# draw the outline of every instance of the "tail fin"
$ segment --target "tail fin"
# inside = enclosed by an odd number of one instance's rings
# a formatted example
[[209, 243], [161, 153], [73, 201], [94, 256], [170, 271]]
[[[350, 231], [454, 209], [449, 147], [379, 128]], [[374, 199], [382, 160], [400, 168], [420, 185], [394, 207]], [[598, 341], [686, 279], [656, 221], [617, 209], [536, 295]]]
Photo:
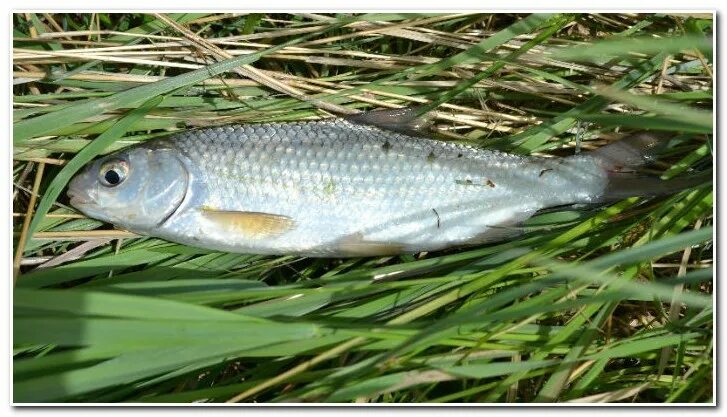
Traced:
[[665, 148], [672, 136], [668, 134], [662, 133], [641, 132], [627, 137], [615, 142], [590, 152], [590, 155], [600, 160], [605, 168], [609, 171], [620, 171], [625, 168], [630, 169], [637, 168], [652, 162], [656, 159], [657, 155]]
[[667, 180], [663, 180], [657, 177], [637, 176], [626, 174], [615, 174], [609, 177], [609, 181], [604, 193], [599, 200], [603, 201], [613, 201], [635, 196], [646, 197], [653, 197], [673, 194], [691, 188], [709, 184], [712, 182], [712, 171], [706, 171], [698, 174]]
[[665, 180], [652, 176], [643, 176], [623, 171], [632, 171], [655, 160], [660, 151], [666, 147], [671, 135], [660, 133], [643, 132], [628, 137], [588, 153], [598, 160], [609, 175], [609, 182], [599, 201], [612, 201], [635, 196], [652, 197], [672, 194], [690, 188], [708, 184], [712, 182], [712, 172], [708, 171], [693, 175], [669, 180]]

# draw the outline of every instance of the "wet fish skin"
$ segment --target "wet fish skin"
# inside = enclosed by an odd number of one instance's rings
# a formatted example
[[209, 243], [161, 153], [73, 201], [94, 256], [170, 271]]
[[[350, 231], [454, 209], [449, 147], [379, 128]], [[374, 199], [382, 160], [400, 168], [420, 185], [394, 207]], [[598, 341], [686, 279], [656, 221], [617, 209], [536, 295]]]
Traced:
[[[544, 208], [565, 204], [597, 202], [608, 184], [608, 173], [597, 158], [587, 155], [558, 158], [525, 157], [411, 136], [341, 119], [329, 119], [320, 121], [227, 126], [186, 131], [167, 139], [151, 141], [97, 160], [70, 182], [71, 204], [89, 216], [112, 223], [128, 230], [194, 246], [229, 252], [336, 257], [412, 253], [500, 239], [512, 230], [502, 226], [515, 225]], [[128, 167], [124, 181], [114, 186], [102, 185], [103, 170], [120, 162]]]

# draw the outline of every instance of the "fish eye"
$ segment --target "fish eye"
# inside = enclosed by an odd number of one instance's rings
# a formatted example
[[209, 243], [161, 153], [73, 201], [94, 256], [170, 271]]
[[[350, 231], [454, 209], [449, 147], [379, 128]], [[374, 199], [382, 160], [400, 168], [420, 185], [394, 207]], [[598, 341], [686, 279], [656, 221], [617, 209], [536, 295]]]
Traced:
[[117, 160], [107, 162], [102, 165], [99, 174], [99, 181], [105, 186], [110, 187], [114, 187], [122, 183], [125, 179], [128, 173], [128, 164], [124, 161]]

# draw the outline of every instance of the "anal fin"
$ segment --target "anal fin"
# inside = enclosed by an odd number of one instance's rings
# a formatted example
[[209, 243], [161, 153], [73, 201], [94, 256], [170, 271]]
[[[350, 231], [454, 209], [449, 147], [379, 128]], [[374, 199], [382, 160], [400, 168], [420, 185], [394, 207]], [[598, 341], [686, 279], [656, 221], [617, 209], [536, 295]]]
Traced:
[[405, 252], [405, 247], [403, 244], [392, 242], [369, 241], [364, 239], [363, 235], [359, 232], [342, 238], [336, 244], [336, 251], [345, 256], [357, 257], [370, 256], [381, 256], [401, 254]]

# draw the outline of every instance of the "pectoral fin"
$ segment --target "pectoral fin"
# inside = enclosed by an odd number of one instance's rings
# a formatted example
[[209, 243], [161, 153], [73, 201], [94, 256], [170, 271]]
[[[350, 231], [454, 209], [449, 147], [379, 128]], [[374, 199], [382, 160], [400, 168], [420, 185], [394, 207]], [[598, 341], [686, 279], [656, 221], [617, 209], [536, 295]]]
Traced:
[[204, 207], [202, 210], [203, 216], [224, 230], [228, 230], [232, 233], [237, 232], [242, 233], [251, 238], [265, 238], [280, 235], [294, 228], [296, 222], [287, 216], [260, 212], [232, 211], [217, 210], [212, 208]]

